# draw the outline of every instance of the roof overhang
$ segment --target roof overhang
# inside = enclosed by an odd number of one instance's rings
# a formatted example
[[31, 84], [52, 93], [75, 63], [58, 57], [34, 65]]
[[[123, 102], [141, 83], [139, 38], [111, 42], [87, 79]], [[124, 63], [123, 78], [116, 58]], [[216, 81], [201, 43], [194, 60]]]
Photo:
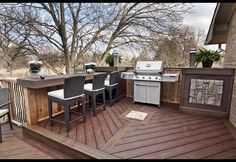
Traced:
[[204, 44], [206, 45], [211, 44], [222, 44], [226, 43], [227, 35], [229, 28], [229, 23], [231, 19], [236, 8], [236, 3], [217, 3], [213, 16], [211, 22], [206, 39]]

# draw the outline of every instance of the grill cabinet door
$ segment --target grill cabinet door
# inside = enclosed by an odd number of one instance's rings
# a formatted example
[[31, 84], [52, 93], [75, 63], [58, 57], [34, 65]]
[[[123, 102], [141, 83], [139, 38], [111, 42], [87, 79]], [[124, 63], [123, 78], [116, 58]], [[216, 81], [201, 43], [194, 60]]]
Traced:
[[137, 102], [141, 102], [146, 103], [146, 97], [147, 85], [147, 81], [134, 81], [134, 101]]
[[153, 104], [160, 105], [160, 82], [147, 82], [147, 94], [146, 99], [147, 97], [147, 103]]

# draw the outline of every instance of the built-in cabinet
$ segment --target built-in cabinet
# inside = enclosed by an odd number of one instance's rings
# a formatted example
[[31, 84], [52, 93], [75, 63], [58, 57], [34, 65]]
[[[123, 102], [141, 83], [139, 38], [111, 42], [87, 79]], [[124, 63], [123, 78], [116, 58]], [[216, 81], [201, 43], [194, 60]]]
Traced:
[[161, 86], [160, 82], [142, 81], [134, 81], [134, 102], [139, 102], [153, 104], [160, 105], [160, 90]]

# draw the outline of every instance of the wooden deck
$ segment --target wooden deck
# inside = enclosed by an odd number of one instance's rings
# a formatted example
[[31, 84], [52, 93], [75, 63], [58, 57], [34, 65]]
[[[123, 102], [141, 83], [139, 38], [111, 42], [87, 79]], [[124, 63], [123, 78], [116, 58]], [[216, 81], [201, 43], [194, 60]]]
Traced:
[[[93, 117], [89, 112], [86, 117], [86, 122], [79, 122], [74, 124], [70, 132], [66, 133], [65, 125], [58, 123], [51, 127], [47, 120], [40, 122], [39, 125], [27, 129], [31, 129], [51, 140], [56, 140], [62, 144], [73, 147], [73, 149], [84, 154], [89, 154], [89, 157], [100, 158], [111, 158], [134, 159], [218, 159], [236, 158], [236, 149], [235, 130], [227, 120], [203, 116], [180, 113], [177, 108], [169, 107], [157, 108], [157, 107], [145, 104], [132, 104], [131, 100], [126, 98], [114, 104], [112, 107], [107, 106], [107, 110], [98, 112], [96, 117]], [[149, 113], [148, 117], [143, 121], [130, 120], [123, 117], [127, 110], [137, 110]], [[63, 114], [57, 117], [63, 120]]]
[[22, 128], [13, 125], [13, 130], [10, 129], [8, 123], [2, 125], [3, 141], [0, 145], [0, 159], [61, 159], [70, 158], [70, 157], [53, 149], [48, 146], [41, 143], [33, 140], [28, 137], [24, 136], [22, 132]]

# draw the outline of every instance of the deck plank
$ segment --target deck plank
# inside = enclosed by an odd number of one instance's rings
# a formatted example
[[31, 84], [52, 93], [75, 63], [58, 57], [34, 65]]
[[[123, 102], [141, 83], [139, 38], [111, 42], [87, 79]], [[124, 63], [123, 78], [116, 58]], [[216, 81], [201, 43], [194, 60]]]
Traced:
[[98, 114], [97, 115], [97, 119], [98, 123], [102, 130], [103, 134], [104, 137], [106, 142], [110, 140], [110, 138], [114, 137], [113, 136], [109, 128], [109, 127], [106, 122], [103, 115], [102, 114], [102, 113]]
[[80, 142], [85, 144], [86, 142], [85, 127], [85, 123], [80, 123], [77, 128], [77, 138], [76, 139]]
[[105, 111], [104, 110], [103, 115], [106, 121], [113, 136], [115, 135], [118, 130], [118, 129], [115, 124], [114, 122], [109, 115], [107, 111]]
[[[138, 135], [129, 137], [127, 138], [122, 138], [119, 142], [119, 144], [123, 144], [137, 141], [143, 140], [149, 138], [158, 137], [174, 134], [179, 133], [183, 132], [181, 133], [186, 133], [191, 132], [192, 129], [196, 130], [196, 128], [202, 128], [202, 124], [197, 124], [195, 125], [194, 121], [192, 122], [190, 124], [190, 122], [183, 126], [183, 127], [176, 128], [168, 130], [162, 131], [156, 131], [151, 133]], [[224, 125], [219, 122], [216, 121], [216, 123], [218, 123], [224, 126]], [[189, 128], [185, 128], [187, 127], [187, 124], [189, 124], [188, 127]], [[189, 131], [185, 131], [185, 129], [186, 129]]]
[[190, 143], [191, 143], [202, 140], [206, 140], [210, 138], [215, 137], [228, 133], [228, 130], [224, 128], [225, 129], [221, 129], [209, 132], [198, 134], [193, 136], [189, 136], [184, 138], [181, 138], [169, 141], [156, 143], [150, 144], [146, 146], [143, 146], [120, 152], [113, 154], [119, 157], [126, 158], [134, 158], [132, 157], [143, 155], [148, 153], [155, 152], [172, 148]]
[[[64, 137], [69, 138], [73, 141], [69, 142], [75, 146], [78, 141], [86, 147], [85, 151], [90, 148], [92, 149], [91, 155], [97, 151], [100, 155], [103, 151], [105, 156], [110, 155], [115, 158], [132, 159], [168, 159], [172, 158], [181, 159], [195, 158], [193, 159], [210, 158], [217, 159], [227, 157], [232, 158], [236, 158], [236, 154], [234, 152], [236, 148], [236, 141], [229, 130], [222, 119], [178, 112], [178, 108], [170, 107], [157, 108], [155, 105], [151, 105], [138, 103], [133, 104], [130, 99], [125, 98], [115, 103], [104, 111], [98, 111], [96, 117], [93, 117], [91, 113], [86, 114], [86, 123], [78, 123], [78, 125], [72, 128], [71, 132], [68, 135], [62, 130], [57, 133], [62, 138], [58, 140], [63, 142]], [[121, 116], [127, 109], [144, 111], [148, 113], [151, 112], [153, 113], [152, 117], [148, 123], [137, 122], [133, 120], [120, 119]], [[52, 130], [58, 129], [47, 126], [43, 128], [44, 123], [38, 125], [43, 129], [46, 129], [55, 133], [58, 132]], [[66, 128], [62, 125], [62, 129]]]
[[166, 135], [162, 136], [158, 136], [150, 138], [147, 138], [142, 140], [129, 143], [120, 145], [118, 145], [119, 143], [118, 141], [117, 144], [114, 148], [106, 150], [107, 151], [111, 153], [113, 153], [137, 148], [159, 143], [166, 142], [178, 139], [184, 139], [184, 137], [187, 137], [196, 135], [207, 132], [225, 128], [223, 124], [215, 126], [215, 124], [219, 124], [219, 122], [215, 121], [216, 122], [205, 123], [204, 125], [204, 129], [203, 127], [202, 129], [203, 125], [197, 125], [193, 126], [191, 132], [190, 130], [186, 132], [181, 132], [174, 134]]
[[170, 159], [183, 159], [181, 158], [190, 159], [199, 159], [199, 158], [201, 159], [214, 155], [218, 153], [221, 153], [222, 151], [231, 149], [236, 148], [236, 141], [234, 140], [230, 140], [228, 141], [224, 141], [221, 143], [198, 150], [194, 151], [188, 153], [173, 157]]
[[95, 138], [94, 131], [92, 125], [91, 118], [89, 115], [86, 119], [85, 126], [86, 143], [87, 145], [97, 148], [96, 140]]
[[232, 148], [234, 149], [227, 150], [220, 153], [218, 153], [214, 155], [208, 157], [205, 159], [235, 159], [236, 155], [236, 148]]
[[182, 154], [186, 153], [200, 149], [202, 149], [209, 146], [224, 142], [225, 141], [231, 141], [231, 142], [235, 139], [233, 139], [231, 134], [226, 134], [221, 136], [220, 136], [208, 139], [209, 140], [203, 140], [198, 142], [192, 143], [185, 145], [181, 146], [166, 150], [152, 153], [140, 156], [135, 157], [136, 160], [136, 158], [139, 159], [150, 159], [154, 158], [161, 159], [165, 159], [169, 158]]
[[[91, 117], [91, 119], [92, 123], [95, 136], [98, 149], [99, 149], [106, 143], [105, 139], [104, 134], [101, 128], [101, 125], [100, 125], [97, 117]], [[100, 116], [100, 114], [97, 114], [97, 116]]]

